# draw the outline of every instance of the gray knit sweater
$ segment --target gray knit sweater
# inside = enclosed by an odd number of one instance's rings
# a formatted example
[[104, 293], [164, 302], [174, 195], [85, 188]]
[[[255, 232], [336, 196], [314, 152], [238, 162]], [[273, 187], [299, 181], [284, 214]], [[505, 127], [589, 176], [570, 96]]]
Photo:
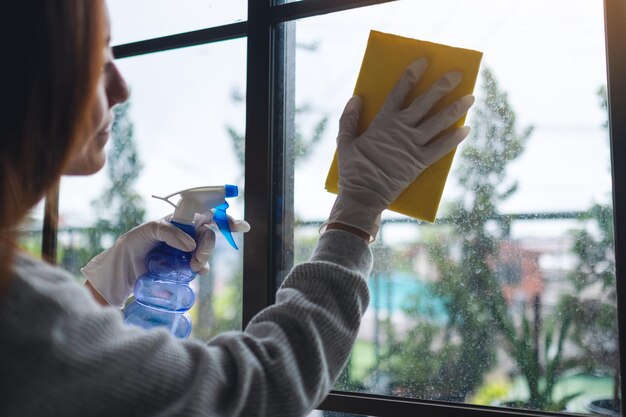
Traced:
[[276, 295], [276, 304], [260, 312], [242, 332], [225, 332], [206, 344], [191, 340], [180, 341], [163, 330], [148, 331], [124, 325], [119, 310], [99, 307], [85, 289], [64, 271], [22, 254], [17, 255], [14, 264], [14, 276], [8, 291], [0, 302], [0, 416], [134, 416], [304, 416], [325, 397], [347, 360], [369, 297], [365, 280], [371, 269], [371, 254], [366, 243], [347, 232], [332, 230], [322, 236], [310, 261], [294, 267]]

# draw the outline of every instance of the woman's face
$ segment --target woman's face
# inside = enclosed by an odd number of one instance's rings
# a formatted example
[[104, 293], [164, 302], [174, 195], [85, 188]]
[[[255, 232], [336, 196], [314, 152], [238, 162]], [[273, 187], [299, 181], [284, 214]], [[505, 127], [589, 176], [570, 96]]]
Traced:
[[108, 140], [113, 119], [112, 109], [115, 105], [126, 101], [129, 95], [128, 88], [125, 81], [114, 62], [111, 48], [109, 44], [110, 38], [110, 25], [107, 13], [106, 22], [106, 44], [104, 50], [104, 63], [97, 88], [97, 96], [91, 112], [91, 122], [92, 130], [85, 134], [81, 148], [76, 154], [71, 157], [70, 162], [64, 173], [66, 175], [89, 175], [97, 172], [104, 166], [106, 159], [104, 148]]

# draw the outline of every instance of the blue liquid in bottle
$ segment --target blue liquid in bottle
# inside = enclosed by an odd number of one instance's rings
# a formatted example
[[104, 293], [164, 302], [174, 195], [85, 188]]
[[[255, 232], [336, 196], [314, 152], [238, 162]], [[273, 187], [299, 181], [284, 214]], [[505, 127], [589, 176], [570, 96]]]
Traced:
[[[146, 256], [146, 262], [147, 272], [137, 279], [134, 289], [135, 300], [125, 308], [124, 315], [126, 323], [139, 326], [148, 329], [156, 327], [165, 327], [175, 336], [179, 338], [186, 338], [190, 335], [192, 328], [191, 318], [186, 312], [191, 308], [195, 300], [195, 295], [189, 284], [198, 275], [189, 267], [193, 252], [185, 252], [169, 246], [162, 242]], [[195, 226], [172, 221], [171, 223], [195, 239]]]

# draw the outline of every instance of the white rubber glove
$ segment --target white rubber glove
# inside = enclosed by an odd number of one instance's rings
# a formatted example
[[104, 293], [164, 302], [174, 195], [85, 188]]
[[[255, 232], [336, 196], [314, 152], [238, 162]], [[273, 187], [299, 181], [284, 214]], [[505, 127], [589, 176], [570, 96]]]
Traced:
[[349, 100], [341, 117], [337, 141], [339, 177], [339, 192], [327, 223], [341, 223], [367, 232], [374, 240], [378, 232], [381, 214], [428, 166], [442, 158], [460, 143], [469, 133], [469, 127], [456, 128], [439, 135], [465, 114], [474, 102], [474, 97], [470, 95], [462, 98], [433, 115], [428, 114], [432, 107], [441, 99], [457, 87], [461, 79], [461, 72], [451, 72], [443, 76], [406, 108], [402, 108], [403, 102], [425, 72], [427, 65], [426, 59], [420, 58], [410, 64], [387, 98], [381, 109], [365, 132], [360, 137], [356, 134], [361, 108], [361, 99], [356, 95]]
[[[170, 246], [187, 252], [194, 251], [191, 263], [191, 269], [201, 274], [208, 272], [208, 261], [214, 249], [216, 237], [214, 231], [210, 229], [209, 225], [212, 221], [213, 215], [196, 215], [194, 221], [196, 225], [196, 239], [169, 223], [170, 216], [140, 225], [119, 237], [113, 246], [93, 258], [81, 271], [97, 292], [101, 294], [110, 305], [121, 308], [132, 292], [136, 280], [147, 271], [145, 264], [145, 258], [148, 252], [157, 246], [160, 242], [164, 242]], [[231, 232], [246, 232], [251, 229], [247, 222], [233, 219], [229, 217]]]

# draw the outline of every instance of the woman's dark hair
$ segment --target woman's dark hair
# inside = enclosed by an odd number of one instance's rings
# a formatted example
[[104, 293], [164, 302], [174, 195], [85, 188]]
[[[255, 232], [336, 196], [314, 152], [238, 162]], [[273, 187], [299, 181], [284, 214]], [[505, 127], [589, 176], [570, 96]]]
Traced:
[[21, 0], [4, 3], [0, 19], [0, 37], [3, 41], [3, 62], [0, 66], [0, 79], [2, 83], [0, 98], [0, 139], [2, 146], [0, 154], [0, 283], [6, 282], [14, 245], [15, 229], [29, 211], [59, 179], [70, 156], [79, 148], [81, 136], [88, 132], [90, 120], [89, 113], [96, 96], [97, 85], [103, 63], [105, 24], [104, 6], [102, 0]]

